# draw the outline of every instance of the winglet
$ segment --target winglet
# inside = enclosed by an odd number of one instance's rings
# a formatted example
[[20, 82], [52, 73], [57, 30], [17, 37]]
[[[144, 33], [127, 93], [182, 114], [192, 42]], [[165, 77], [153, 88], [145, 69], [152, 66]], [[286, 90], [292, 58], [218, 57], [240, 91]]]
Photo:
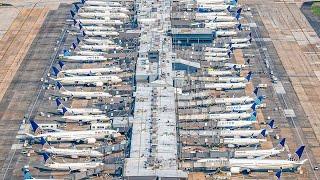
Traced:
[[77, 22], [74, 18], [73, 21], [74, 27], [77, 23]]
[[246, 77], [247, 81], [249, 82], [251, 79], [252, 73], [253, 72], [249, 71], [247, 76]]
[[80, 22], [79, 25], [80, 30], [84, 29], [83, 28], [82, 24]]

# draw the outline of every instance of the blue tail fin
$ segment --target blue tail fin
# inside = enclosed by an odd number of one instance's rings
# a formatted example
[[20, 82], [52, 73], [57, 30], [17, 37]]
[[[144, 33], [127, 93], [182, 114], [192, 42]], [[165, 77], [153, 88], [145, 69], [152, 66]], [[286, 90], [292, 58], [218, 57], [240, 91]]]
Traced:
[[73, 19], [75, 15], [75, 14], [71, 9], [70, 12], [71, 15]]
[[65, 106], [62, 106], [62, 113], [64, 116], [67, 111], [68, 111]]
[[65, 65], [62, 61], [58, 61], [58, 63], [61, 69], [63, 69]]
[[77, 36], [76, 40], [78, 44], [81, 42], [79, 38]]
[[24, 180], [27, 180], [34, 179], [31, 174], [28, 168], [22, 168], [22, 169], [24, 176]]
[[70, 56], [70, 52], [67, 50], [63, 50], [64, 57], [65, 56]]
[[72, 46], [74, 50], [75, 50], [77, 46], [76, 45], [75, 43], [72, 43]]
[[78, 23], [77, 22], [74, 18], [73, 20], [73, 24], [74, 26]]
[[251, 44], [252, 42], [252, 38], [250, 36], [249, 41]]
[[38, 124], [33, 120], [29, 120], [32, 128], [32, 132], [33, 131], [35, 135], [43, 134], [43, 132], [44, 132], [42, 128], [40, 128]]
[[57, 98], [55, 99], [57, 107], [60, 107], [61, 104], [62, 106], [62, 104], [59, 98]]
[[242, 24], [239, 24], [237, 27], [237, 28], [240, 32], [242, 29]]
[[284, 148], [285, 144], [286, 138], [283, 138], [279, 143], [277, 147], [277, 148], [281, 149]]
[[249, 82], [251, 80], [252, 72], [250, 71], [246, 77], [247, 81]]
[[251, 115], [250, 119], [248, 120], [252, 121], [256, 121], [256, 118], [257, 114], [255, 110]]
[[302, 146], [300, 147], [296, 150], [295, 154], [298, 158], [299, 161], [303, 153], [305, 146]]
[[267, 133], [266, 129], [264, 129], [261, 131], [261, 135], [264, 137], [266, 137]]
[[85, 0], [81, 0], [81, 3], [84, 4], [85, 2]]
[[277, 178], [277, 180], [280, 180], [282, 172], [280, 169], [279, 171], [277, 171], [275, 175]]
[[52, 66], [52, 70], [53, 70], [55, 76], [58, 76], [60, 71], [54, 66]]
[[256, 109], [256, 103], [253, 103], [251, 107], [251, 108], [254, 112]]
[[230, 59], [231, 57], [231, 53], [230, 50], [227, 54]]
[[44, 159], [45, 163], [49, 160], [50, 160], [50, 156], [46, 153], [44, 153], [42, 154]]
[[242, 8], [239, 8], [236, 12], [237, 14], [241, 14]]
[[42, 147], [47, 147], [45, 146], [49, 147], [50, 147], [50, 146], [46, 140], [42, 137], [40, 139], [40, 145], [41, 143]]
[[80, 8], [79, 7], [77, 4], [74, 4], [76, 11], [77, 12], [78, 12]]
[[236, 72], [238, 70], [236, 65], [233, 65], [233, 68]]
[[230, 12], [231, 12], [231, 8], [230, 4], [227, 8], [227, 11]]
[[252, 33], [250, 31], [249, 36], [251, 39], [252, 37]]
[[257, 96], [259, 88], [258, 90], [258, 87], [255, 87], [254, 91], [252, 92]]
[[65, 90], [61, 83], [58, 81], [56, 82], [56, 86], [57, 86], [59, 90]]
[[82, 34], [85, 38], [86, 34], [85, 31], [82, 31]]
[[237, 13], [235, 17], [239, 22], [240, 17], [240, 13]]
[[274, 124], [275, 120], [271, 120], [268, 124], [271, 129], [274, 129]]
[[84, 29], [83, 28], [82, 24], [80, 22], [79, 25], [80, 30]]

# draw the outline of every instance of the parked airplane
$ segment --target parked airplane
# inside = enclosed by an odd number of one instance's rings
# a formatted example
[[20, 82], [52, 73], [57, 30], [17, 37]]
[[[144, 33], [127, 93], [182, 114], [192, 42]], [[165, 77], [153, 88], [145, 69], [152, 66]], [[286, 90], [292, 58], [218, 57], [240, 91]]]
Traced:
[[230, 43], [234, 44], [243, 43], [249, 43], [247, 42], [251, 43], [252, 41], [251, 31], [249, 34], [249, 38], [232, 38], [230, 41]]
[[52, 67], [56, 69], [55, 71], [60, 73], [57, 74], [58, 78], [59, 77], [63, 74], [67, 75], [80, 76], [82, 75], [89, 76], [99, 75], [113, 73], [117, 73], [122, 72], [122, 69], [118, 67], [112, 67], [100, 68], [82, 69], [70, 69], [64, 70], [65, 68], [65, 64], [61, 61], [57, 62], [62, 70], [59, 71], [56, 67]]
[[225, 63], [224, 66], [225, 68], [230, 69], [240, 70], [244, 68], [249, 67], [249, 65], [241, 64], [227, 63]]
[[218, 82], [223, 83], [238, 83], [243, 82], [241, 83], [248, 82], [250, 81], [252, 76], [252, 72], [250, 71], [246, 77], [218, 77]]
[[[128, 14], [131, 12], [126, 8], [124, 7], [119, 7], [103, 6], [83, 6], [81, 9], [82, 11], [87, 12], [116, 12]], [[77, 6], [76, 4], [75, 6]]]
[[96, 158], [99, 157], [103, 157], [103, 154], [100, 152], [95, 150], [89, 149], [81, 149], [83, 150], [78, 149], [74, 149], [56, 148], [54, 147], [49, 145], [46, 140], [42, 137], [40, 138], [40, 142], [42, 146], [40, 153], [44, 153], [56, 156], [69, 157], [75, 159], [82, 157], [92, 157]]
[[109, 61], [109, 59], [103, 56], [96, 55], [98, 54], [98, 52], [96, 53], [92, 53], [95, 55], [88, 55], [74, 56], [70, 56], [68, 52], [67, 53], [67, 49], [64, 53], [64, 55], [59, 57], [60, 59], [61, 60], [67, 62], [73, 62], [77, 63], [88, 62], [90, 63], [97, 62]]
[[96, 25], [113, 26], [122, 25], [123, 23], [123, 21], [119, 20], [103, 19], [77, 19], [76, 22], [79, 23], [83, 24], [84, 25]]
[[102, 114], [98, 114], [94, 115], [65, 115], [61, 117], [62, 119], [63, 120], [58, 120], [59, 122], [70, 123], [78, 123], [82, 124], [84, 123], [101, 122], [108, 121], [111, 119], [107, 116]]
[[87, 99], [100, 98], [107, 98], [112, 97], [112, 95], [106, 92], [92, 92], [74, 91], [69, 91], [64, 88], [60, 82], [57, 82], [56, 84], [60, 92], [63, 96], [65, 96], [73, 98]]
[[249, 159], [256, 158], [263, 159], [268, 157], [277, 155], [284, 151], [285, 140], [287, 139], [283, 138], [279, 143], [277, 147], [270, 149], [266, 149], [260, 150], [262, 149], [246, 150], [236, 150], [234, 154], [234, 158], [251, 158]]
[[213, 29], [211, 30], [224, 29], [230, 29], [236, 27], [236, 25], [239, 23], [237, 22], [207, 22], [209, 23], [205, 23], [205, 27], [208, 28]]
[[249, 119], [250, 121], [254, 121], [256, 120], [256, 116], [257, 114], [254, 110], [254, 112], [250, 114], [251, 113], [242, 112], [244, 113], [230, 113], [214, 114], [208, 114], [208, 118], [210, 119], [219, 120], [217, 121], [222, 120], [236, 120]]
[[231, 76], [233, 73], [233, 71], [222, 71], [216, 70], [208, 69], [207, 74], [213, 76]]
[[79, 76], [63, 77], [59, 78], [58, 76], [59, 72], [60, 72], [57, 68], [53, 68], [54, 75], [58, 77], [58, 78], [51, 78], [52, 80], [60, 82], [61, 84], [72, 85], [85, 85], [102, 86], [105, 84], [113, 84], [117, 83], [122, 82], [122, 79], [117, 76], [113, 75], [94, 76]]
[[122, 5], [121, 4], [117, 2], [101, 1], [91, 1], [81, 0], [81, 3], [84, 4], [84, 8], [86, 6], [91, 6], [106, 7], [122, 7]]
[[[240, 138], [234, 137], [236, 138], [223, 138], [223, 144], [231, 148], [238, 147], [249, 146], [254, 145], [258, 145], [262, 143], [267, 141], [267, 139], [263, 138]], [[266, 137], [266, 129], [264, 129], [260, 132], [263, 137]]]
[[35, 139], [44, 138], [49, 142], [74, 142], [81, 143], [94, 144], [97, 140], [101, 140], [109, 136], [111, 136], [115, 137], [119, 135], [117, 131], [109, 129], [107, 130], [96, 130], [76, 131], [66, 131], [48, 132], [44, 132], [42, 128], [39, 127], [37, 123], [33, 120], [29, 120], [34, 134], [35, 135], [27, 133], [25, 134], [30, 138]]
[[226, 11], [231, 12], [231, 6], [229, 5], [224, 5], [208, 4], [198, 4], [197, 7], [198, 5], [197, 10], [199, 12], [215, 12], [224, 11], [228, 10]]
[[64, 171], [79, 172], [83, 172], [88, 171], [88, 170], [97, 168], [104, 165], [104, 163], [100, 162], [80, 162], [72, 163], [74, 162], [63, 163], [55, 162], [50, 158], [48, 154], [44, 153], [43, 154], [44, 160], [45, 162], [42, 169], [44, 169], [54, 171]]
[[216, 31], [215, 32], [215, 36], [218, 37], [223, 37], [236, 36], [237, 35], [237, 31], [231, 30], [218, 30]]
[[93, 115], [97, 115], [105, 113], [101, 110], [96, 108], [68, 108], [64, 106], [61, 102], [59, 98], [56, 98], [56, 104], [58, 108], [58, 112], [63, 115]]
[[228, 121], [222, 120], [223, 121], [218, 121], [217, 124], [217, 128], [228, 128], [233, 129], [240, 128], [249, 127], [251, 126], [255, 123], [257, 123], [257, 121], [253, 121], [241, 120]]
[[29, 168], [27, 167], [29, 166], [26, 166], [22, 168], [23, 174], [23, 179], [26, 180], [63, 180], [61, 179], [56, 179], [50, 178], [46, 179], [42, 178], [41, 179], [37, 178], [34, 178], [30, 172]]
[[[237, 159], [233, 158], [228, 160], [228, 167], [225, 167], [230, 170], [230, 172], [235, 174], [244, 172], [259, 171], [281, 170], [282, 171], [294, 171], [300, 168], [308, 159], [301, 160], [301, 157], [303, 153], [305, 146], [300, 146], [296, 151], [294, 157], [287, 160], [269, 159], [253, 159], [241, 158]], [[212, 164], [213, 166], [219, 162], [221, 162], [221, 159], [204, 159], [196, 161], [200, 163], [205, 163], [208, 165]]]
[[206, 89], [224, 90], [243, 89], [246, 87], [247, 83], [240, 82], [238, 83], [215, 83], [205, 84], [204, 87]]
[[[118, 12], [112, 12], [107, 11], [103, 12], [80, 12], [76, 15], [79, 17], [84, 18], [91, 18], [95, 19], [99, 18], [106, 19], [120, 19], [124, 20], [129, 18], [129, 16], [127, 14]], [[74, 18], [75, 14], [71, 9], [71, 14]]]
[[[80, 44], [79, 47], [82, 50], [87, 50], [100, 51], [109, 52], [107, 51], [121, 50], [124, 48], [118, 45], [111, 44], [95, 45], [90, 45]], [[73, 43], [73, 47], [75, 50], [77, 46]]]

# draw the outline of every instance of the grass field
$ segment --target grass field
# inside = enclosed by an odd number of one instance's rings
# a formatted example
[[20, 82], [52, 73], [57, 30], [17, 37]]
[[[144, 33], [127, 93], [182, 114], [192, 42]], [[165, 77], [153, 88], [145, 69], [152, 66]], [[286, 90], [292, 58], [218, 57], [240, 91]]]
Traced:
[[320, 16], [320, 2], [314, 2], [311, 7], [311, 10], [314, 15], [319, 16]]

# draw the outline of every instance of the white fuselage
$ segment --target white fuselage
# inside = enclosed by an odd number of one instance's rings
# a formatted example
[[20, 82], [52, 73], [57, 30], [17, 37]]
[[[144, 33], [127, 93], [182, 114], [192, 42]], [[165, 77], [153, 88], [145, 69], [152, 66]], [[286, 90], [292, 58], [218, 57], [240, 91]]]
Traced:
[[260, 144], [260, 143], [268, 141], [266, 139], [252, 138], [223, 138], [223, 144], [227, 145], [228, 146], [238, 146], [236, 147], [243, 146], [247, 146]]
[[225, 29], [234, 28], [237, 23], [238, 22], [208, 22], [210, 23], [205, 23], [205, 27], [208, 28], [215, 30], [218, 29]]
[[273, 148], [274, 149], [258, 150], [236, 150], [234, 153], [234, 158], [249, 158], [262, 157], [266, 157], [273, 156], [279, 154], [284, 151], [284, 148], [280, 149], [277, 149]]
[[250, 38], [234, 38], [230, 40], [230, 42], [235, 44], [240, 43], [246, 43], [250, 41]]
[[107, 121], [111, 119], [108, 116], [99, 114], [100, 115], [77, 115], [63, 116], [60, 118], [64, 119], [65, 122], [77, 122], [75, 123], [84, 122], [101, 121]]
[[96, 30], [92, 31], [89, 31], [85, 30], [86, 35], [89, 37], [114, 37], [119, 36], [119, 33], [115, 31], [94, 31]]
[[[67, 108], [67, 112], [66, 113], [74, 115], [95, 115], [101, 114], [105, 113], [101, 110], [96, 108]], [[59, 112], [62, 112], [62, 109], [58, 109]]]
[[205, 52], [204, 55], [208, 57], [227, 57], [228, 56], [227, 53], [219, 52]]
[[129, 10], [123, 7], [118, 7], [102, 6], [85, 6], [80, 9], [86, 12], [117, 12], [129, 14], [130, 12]]
[[102, 12], [95, 12], [93, 13], [89, 12], [81, 12], [77, 14], [79, 17], [88, 18], [94, 18], [111, 19], [128, 19], [129, 17], [128, 15], [124, 13], [112, 12], [106, 12], [100, 13]]
[[208, 75], [215, 76], [230, 76], [234, 73], [231, 71], [222, 71], [214, 70], [210, 70], [206, 73], [208, 73]]
[[83, 157], [103, 157], [103, 154], [100, 152], [94, 150], [88, 149], [78, 150], [80, 149], [69, 149], [55, 148], [52, 147], [48, 148], [43, 148], [42, 151], [48, 154], [52, 154], [58, 156], [70, 157], [74, 158]]
[[79, 22], [84, 25], [106, 25], [104, 26], [113, 25], [122, 25], [123, 23], [123, 22], [119, 20], [103, 19], [99, 20], [101, 19], [78, 19]]
[[247, 119], [251, 117], [251, 114], [249, 113], [244, 112], [242, 113], [233, 113], [217, 114], [209, 114], [208, 117], [209, 119], [220, 120], [234, 120]]
[[217, 37], [221, 37], [236, 36], [237, 34], [237, 32], [235, 31], [227, 31], [219, 30], [215, 32], [215, 34]]
[[88, 50], [95, 50], [106, 51], [115, 50], [119, 50], [124, 49], [121, 46], [117, 45], [79, 45], [80, 50], [81, 49]]
[[251, 121], [241, 120], [237, 120], [235, 121], [218, 121], [217, 123], [217, 127], [220, 128], [234, 128], [249, 127], [253, 125], [253, 124], [257, 122], [255, 121]]
[[217, 82], [224, 83], [237, 83], [244, 82], [248, 82], [246, 78], [244, 77], [219, 77]]
[[240, 105], [236, 105], [228, 106], [225, 107], [225, 111], [229, 112], [231, 111], [235, 111], [239, 112], [244, 111], [248, 111], [252, 109], [252, 105], [254, 104], [244, 104]]
[[85, 85], [87, 84], [97, 86], [103, 86], [103, 84], [110, 84], [122, 82], [121, 78], [120, 78], [117, 76], [112, 75], [108, 75], [106, 76], [78, 76], [64, 77], [55, 79], [55, 80], [67, 85]]
[[96, 168], [100, 166], [103, 166], [103, 163], [92, 162], [80, 163], [59, 163], [55, 162], [53, 163], [48, 163], [44, 164], [45, 167], [52, 170], [63, 171], [87, 171], [87, 170]]
[[112, 67], [108, 68], [100, 68], [84, 69], [71, 69], [59, 71], [64, 74], [75, 75], [95, 75], [100, 74], [113, 73], [117, 73], [122, 72], [122, 69], [118, 67]]
[[227, 48], [220, 48], [206, 47], [205, 50], [205, 52], [222, 52], [226, 53], [230, 50]]
[[83, 38], [83, 43], [86, 44], [97, 44], [104, 45], [111, 44], [109, 45], [114, 44], [115, 44], [114, 41], [108, 39], [104, 39], [100, 38], [102, 39], [90, 38], [85, 38], [84, 40]]
[[226, 64], [225, 62], [224, 67], [231, 69], [235, 67], [237, 69], [242, 69], [248, 67], [248, 65], [242, 64], [227, 63]]
[[254, 102], [254, 98], [252, 98], [248, 96], [242, 96], [244, 97], [240, 97], [224, 98], [216, 98], [215, 101], [216, 104], [244, 104]]
[[227, 57], [218, 57], [206, 56], [204, 57], [206, 61], [217, 62], [224, 62], [229, 60], [231, 58]]
[[72, 91], [61, 91], [61, 94], [65, 96], [77, 98], [89, 99], [96, 98], [105, 98], [112, 97], [112, 95], [108, 93], [104, 92], [88, 92]]
[[240, 83], [219, 83], [205, 84], [204, 88], [207, 89], [225, 90], [226, 89], [244, 89], [246, 87], [246, 83], [238, 82]]
[[108, 59], [103, 56], [93, 56], [95, 55], [91, 56], [87, 55], [88, 56], [65, 56], [61, 59], [64, 61], [71, 62], [96, 62], [107, 61]]

